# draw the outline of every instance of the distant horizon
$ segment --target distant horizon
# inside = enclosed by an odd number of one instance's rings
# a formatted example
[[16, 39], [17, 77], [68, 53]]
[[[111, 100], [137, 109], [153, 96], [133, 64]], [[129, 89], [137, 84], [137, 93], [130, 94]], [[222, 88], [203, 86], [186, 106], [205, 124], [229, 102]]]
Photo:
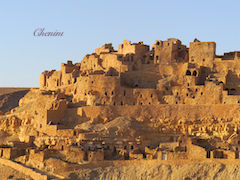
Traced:
[[35, 88], [39, 89], [39, 87], [0, 87], [0, 89], [9, 89], [7, 88], [14, 89], [28, 89]]

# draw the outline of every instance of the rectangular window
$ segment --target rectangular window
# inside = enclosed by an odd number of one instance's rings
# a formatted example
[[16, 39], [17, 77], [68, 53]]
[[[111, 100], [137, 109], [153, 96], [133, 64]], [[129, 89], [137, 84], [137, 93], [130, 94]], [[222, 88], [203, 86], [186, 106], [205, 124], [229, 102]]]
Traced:
[[167, 160], [167, 155], [168, 154], [164, 153], [162, 155], [162, 160]]

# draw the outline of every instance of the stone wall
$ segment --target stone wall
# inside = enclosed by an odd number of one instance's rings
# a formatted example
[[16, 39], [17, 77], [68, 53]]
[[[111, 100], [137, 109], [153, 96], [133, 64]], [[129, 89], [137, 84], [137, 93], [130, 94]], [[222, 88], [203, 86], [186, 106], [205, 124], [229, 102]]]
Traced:
[[111, 118], [122, 116], [127, 116], [135, 118], [140, 117], [144, 114], [150, 114], [149, 120], [151, 118], [159, 118], [166, 119], [164, 118], [177, 119], [186, 118], [186, 119], [209, 118], [215, 117], [224, 118], [240, 118], [238, 114], [239, 114], [240, 108], [237, 106], [229, 104], [227, 105], [222, 104], [210, 105], [171, 105], [162, 104], [158, 105], [144, 105], [140, 106], [134, 105], [112, 106], [101, 106], [87, 107], [89, 106], [84, 107], [68, 109], [66, 111], [66, 115], [73, 116], [81, 116], [83, 115], [87, 117], [96, 117], [105, 111], [106, 112], [111, 113], [102, 115], [107, 117], [111, 114], [113, 117]]
[[28, 176], [29, 176], [35, 180], [46, 180], [48, 179], [47, 175], [42, 175], [42, 174], [37, 172], [32, 169], [19, 164], [9, 160], [0, 158], [0, 163], [6, 166], [8, 166]]
[[212, 67], [212, 64], [215, 57], [216, 49], [216, 43], [214, 42], [191, 42], [189, 48], [189, 62], [193, 62], [198, 64], [202, 66], [205, 66]]

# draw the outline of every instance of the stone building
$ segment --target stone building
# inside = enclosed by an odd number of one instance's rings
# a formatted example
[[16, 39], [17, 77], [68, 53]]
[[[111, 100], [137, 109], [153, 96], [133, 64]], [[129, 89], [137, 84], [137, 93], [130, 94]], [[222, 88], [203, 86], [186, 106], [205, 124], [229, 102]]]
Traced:
[[[84, 57], [81, 62], [73, 64], [69, 59], [66, 64], [62, 62], [60, 71], [52, 70], [43, 72], [40, 76], [40, 89], [32, 89], [28, 94], [19, 101], [19, 107], [4, 115], [0, 115], [0, 130], [13, 135], [19, 134], [19, 141], [27, 143], [42, 149], [41, 151], [31, 150], [29, 157], [32, 162], [37, 161], [43, 163], [47, 157], [57, 156], [53, 153], [49, 153], [45, 149], [58, 152], [63, 160], [73, 163], [79, 163], [87, 160], [90, 161], [142, 159], [157, 159], [161, 160], [222, 158], [235, 159], [239, 158], [240, 139], [238, 135], [240, 123], [240, 110], [239, 106], [240, 100], [240, 51], [216, 55], [216, 42], [201, 42], [196, 39], [187, 46], [183, 45], [179, 39], [171, 38], [165, 41], [157, 40], [151, 47], [140, 42], [135, 43], [125, 40], [118, 46], [118, 50], [114, 50], [112, 44], [106, 44]], [[18, 156], [14, 149], [1, 148], [1, 157], [10, 158]]]

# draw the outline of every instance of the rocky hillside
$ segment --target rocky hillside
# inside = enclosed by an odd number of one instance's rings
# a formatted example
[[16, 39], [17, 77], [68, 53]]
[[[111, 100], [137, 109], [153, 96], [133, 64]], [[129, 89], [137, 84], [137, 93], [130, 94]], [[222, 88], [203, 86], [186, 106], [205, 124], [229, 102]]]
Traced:
[[164, 164], [160, 165], [152, 165], [126, 166], [117, 167], [113, 166], [105, 167], [100, 167], [85, 169], [80, 169], [77, 171], [65, 173], [65, 175], [70, 177], [75, 180], [95, 180], [99, 179], [104, 180], [108, 179], [117, 180], [133, 179], [136, 180], [192, 180], [221, 180], [225, 179], [231, 180], [240, 179], [240, 173], [239, 169], [240, 165], [228, 164], [217, 163], [213, 162], [213, 163], [206, 162], [204, 163], [200, 163], [181, 165], [168, 165]]
[[31, 89], [28, 88], [0, 88], [0, 112], [1, 112], [5, 113], [18, 106], [18, 103], [21, 98]]

